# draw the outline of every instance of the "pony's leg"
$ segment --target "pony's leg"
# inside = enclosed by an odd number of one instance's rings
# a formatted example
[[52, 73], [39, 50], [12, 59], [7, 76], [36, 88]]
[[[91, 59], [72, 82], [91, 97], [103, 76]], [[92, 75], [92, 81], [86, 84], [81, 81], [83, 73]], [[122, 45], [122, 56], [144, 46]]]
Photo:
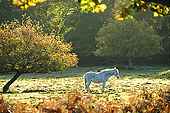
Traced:
[[87, 81], [85, 78], [85, 89], [88, 91], [90, 91], [90, 88], [89, 87], [91, 83], [91, 81]]
[[104, 87], [105, 89], [106, 82], [103, 82], [102, 85], [102, 92], [104, 92]]
[[90, 87], [91, 82], [88, 82], [86, 85], [86, 89], [89, 93], [91, 91], [89, 85]]

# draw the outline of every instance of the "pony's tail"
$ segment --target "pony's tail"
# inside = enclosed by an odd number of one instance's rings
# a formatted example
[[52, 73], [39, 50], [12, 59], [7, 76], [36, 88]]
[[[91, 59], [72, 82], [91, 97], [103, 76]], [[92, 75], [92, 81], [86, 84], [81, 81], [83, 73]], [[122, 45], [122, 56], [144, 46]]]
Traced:
[[84, 84], [86, 90], [87, 88], [87, 77], [85, 73], [83, 77], [84, 77]]
[[83, 77], [84, 78], [85, 84], [85, 86], [87, 82], [87, 78], [85, 73]]

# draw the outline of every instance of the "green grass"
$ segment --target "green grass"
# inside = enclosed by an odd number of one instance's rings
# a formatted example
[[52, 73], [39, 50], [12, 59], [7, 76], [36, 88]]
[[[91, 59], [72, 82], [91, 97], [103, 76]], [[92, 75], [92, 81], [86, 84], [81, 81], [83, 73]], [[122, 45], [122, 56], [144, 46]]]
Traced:
[[[84, 90], [84, 82], [83, 77], [82, 77], [85, 72], [91, 70], [96, 70], [101, 69], [106, 67], [78, 67], [80, 68], [66, 70], [65, 72], [52, 73], [40, 74], [33, 73], [29, 74], [25, 74], [21, 76], [18, 80], [14, 82], [10, 88], [11, 93], [3, 94], [2, 94], [7, 101], [11, 104], [12, 104], [18, 101], [25, 103], [28, 102], [34, 105], [36, 105], [44, 99], [49, 98], [55, 98], [61, 96], [62, 96], [75, 90], [78, 90], [84, 94], [88, 93]], [[115, 79], [117, 78], [112, 77], [108, 80], [105, 91], [104, 93], [101, 93], [101, 86], [98, 84], [92, 83], [91, 87], [92, 91], [90, 94], [91, 95], [95, 98], [112, 101], [113, 100], [117, 102], [125, 102], [128, 96], [135, 95], [139, 93], [144, 89], [151, 90], [157, 90], [168, 87], [170, 86], [170, 79], [165, 77], [161, 78], [162, 77], [161, 72], [164, 71], [168, 70], [168, 67], [159, 67], [147, 68], [140, 67], [133, 70], [120, 70], [122, 74], [124, 77], [120, 79]], [[3, 73], [0, 77], [0, 86], [1, 90], [0, 90], [2, 93], [2, 88], [6, 81], [12, 77], [12, 75], [3, 75]]]

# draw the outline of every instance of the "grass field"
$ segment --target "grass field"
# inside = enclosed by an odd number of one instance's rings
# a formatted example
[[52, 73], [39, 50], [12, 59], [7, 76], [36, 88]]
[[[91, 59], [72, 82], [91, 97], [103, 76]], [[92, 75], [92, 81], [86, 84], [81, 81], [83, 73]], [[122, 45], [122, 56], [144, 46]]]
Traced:
[[[78, 67], [80, 68], [72, 69], [68, 70], [64, 72], [41, 74], [32, 73], [30, 74], [25, 74], [23, 75], [16, 81], [14, 83], [10, 88], [10, 93], [4, 94], [2, 94], [4, 98], [8, 103], [12, 104], [17, 102], [18, 101], [22, 103], [29, 103], [33, 105], [37, 105], [45, 99], [51, 98], [62, 97], [67, 98], [65, 95], [74, 91], [79, 91], [83, 94], [86, 95], [87, 93], [84, 89], [84, 82], [83, 77], [82, 77], [85, 72], [91, 70], [95, 70], [104, 68], [106, 67]], [[120, 70], [120, 71], [123, 76], [121, 79], [117, 79], [113, 77], [110, 78], [107, 83], [106, 88], [104, 93], [101, 92], [101, 86], [98, 84], [93, 83], [91, 86], [92, 93], [88, 93], [97, 100], [102, 100], [113, 101], [120, 103], [125, 103], [127, 100], [127, 98], [133, 95], [136, 95], [140, 93], [144, 90], [153, 91], [157, 91], [160, 89], [166, 89], [170, 87], [170, 81], [169, 76], [159, 76], [160, 73], [168, 70], [170, 68], [166, 67], [142, 67], [132, 70]], [[0, 85], [1, 91], [2, 93], [2, 88], [5, 83], [12, 75], [3, 75], [3, 73], [0, 77]]]

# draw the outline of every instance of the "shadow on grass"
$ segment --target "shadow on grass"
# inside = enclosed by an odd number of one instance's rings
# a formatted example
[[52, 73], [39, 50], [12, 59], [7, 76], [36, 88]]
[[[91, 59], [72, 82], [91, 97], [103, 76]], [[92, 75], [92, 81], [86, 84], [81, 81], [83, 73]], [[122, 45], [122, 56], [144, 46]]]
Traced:
[[21, 92], [23, 93], [27, 93], [40, 92], [49, 92], [45, 90], [41, 90], [37, 89], [35, 90], [25, 90]]
[[13, 91], [9, 91], [5, 93], [3, 93], [1, 90], [0, 94], [17, 94], [20, 92]]
[[132, 75], [126, 75], [123, 77], [128, 77], [130, 79], [139, 78], [143, 78], [156, 79], [170, 79], [170, 73], [168, 74], [146, 74]]

